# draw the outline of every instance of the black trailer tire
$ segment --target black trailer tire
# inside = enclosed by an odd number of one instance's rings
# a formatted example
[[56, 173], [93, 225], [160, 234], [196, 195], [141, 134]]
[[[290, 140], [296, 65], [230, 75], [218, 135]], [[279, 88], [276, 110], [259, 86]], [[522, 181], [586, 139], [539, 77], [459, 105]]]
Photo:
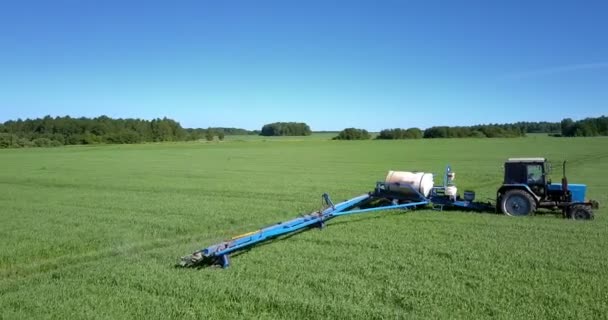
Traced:
[[578, 205], [574, 205], [569, 208], [568, 213], [570, 219], [577, 220], [590, 220], [594, 219], [594, 215], [592, 210], [590, 206], [580, 204]]
[[501, 197], [500, 204], [500, 208], [502, 212], [506, 215], [511, 216], [525, 216], [532, 215], [536, 210], [536, 203], [532, 196], [527, 192], [523, 190], [519, 189], [513, 189], [508, 191], [503, 195]]

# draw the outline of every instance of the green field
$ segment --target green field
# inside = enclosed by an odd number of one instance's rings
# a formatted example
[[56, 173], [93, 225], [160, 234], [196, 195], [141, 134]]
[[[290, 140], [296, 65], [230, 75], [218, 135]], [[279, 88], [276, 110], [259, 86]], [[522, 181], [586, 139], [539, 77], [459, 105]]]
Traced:
[[[492, 198], [502, 178], [502, 162], [509, 156], [544, 156], [554, 160], [569, 160], [569, 181], [589, 184], [588, 196], [608, 205], [608, 138], [554, 138], [536, 136], [514, 139], [451, 139], [403, 141], [332, 141], [325, 139], [270, 139], [208, 143], [157, 144], [0, 150], [0, 233], [2, 241], [0, 256], [0, 319], [234, 319], [241, 318], [262, 319], [533, 318], [607, 319], [608, 307], [608, 209], [596, 211], [596, 220], [584, 222], [566, 220], [550, 215], [512, 219], [501, 215], [424, 210], [382, 212], [332, 220], [324, 230], [314, 229], [255, 249], [233, 258], [230, 269], [174, 269], [178, 257], [240, 233], [319, 209], [321, 193], [328, 192], [336, 202], [367, 192], [390, 170], [423, 170], [441, 174], [446, 164], [452, 164], [460, 190], [475, 189], [479, 198]], [[562, 177], [555, 171], [554, 181]]]

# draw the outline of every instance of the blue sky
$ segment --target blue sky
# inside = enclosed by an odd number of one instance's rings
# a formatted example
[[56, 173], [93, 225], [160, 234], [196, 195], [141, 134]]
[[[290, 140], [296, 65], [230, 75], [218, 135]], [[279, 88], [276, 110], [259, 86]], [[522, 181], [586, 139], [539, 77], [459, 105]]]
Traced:
[[608, 114], [608, 1], [314, 1], [202, 1], [24, 1], [0, 2], [0, 121], [49, 115], [133, 117], [149, 119], [166, 116], [181, 122], [184, 127], [226, 126], [259, 129], [263, 124], [276, 121], [305, 121], [315, 130], [331, 130], [354, 126], [374, 130], [392, 127], [421, 127], [521, 121], [558, 121], [565, 117], [577, 119]]

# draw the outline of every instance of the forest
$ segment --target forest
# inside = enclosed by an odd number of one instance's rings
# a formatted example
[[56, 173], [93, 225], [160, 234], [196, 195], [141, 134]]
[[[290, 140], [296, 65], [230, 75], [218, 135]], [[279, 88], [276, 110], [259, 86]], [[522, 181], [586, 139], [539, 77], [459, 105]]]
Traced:
[[522, 137], [529, 133], [545, 133], [555, 136], [573, 137], [576, 136], [608, 136], [608, 117], [603, 116], [596, 118], [588, 118], [578, 121], [574, 121], [568, 118], [558, 122], [519, 122], [508, 124], [486, 124], [471, 126], [436, 126], [428, 128], [424, 131], [417, 128], [403, 129], [383, 129], [375, 139], [408, 139], [431, 138], [466, 138], [470, 137], [487, 138], [499, 138]]
[[167, 118], [147, 120], [137, 119], [114, 119], [104, 116], [93, 118], [73, 118], [68, 116], [56, 117], [47, 116], [43, 118], [11, 121], [7, 121], [0, 125], [0, 148], [23, 147], [44, 147], [68, 145], [95, 144], [126, 144], [150, 142], [208, 140], [212, 140], [216, 137], [222, 141], [225, 135], [244, 134], [252, 134], [256, 133], [244, 129], [230, 128], [185, 129], [177, 121]]
[[[90, 118], [73, 118], [69, 116], [57, 117], [46, 116], [42, 118], [21, 120], [10, 120], [0, 124], [0, 148], [42, 147], [89, 144], [126, 144], [150, 142], [211, 140], [223, 140], [225, 135], [297, 136], [305, 136], [313, 134], [308, 124], [300, 122], [277, 122], [264, 125], [259, 132], [238, 128], [211, 127], [206, 128], [183, 128], [179, 122], [165, 117], [150, 120], [136, 119], [115, 119], [105, 116]], [[401, 129], [397, 128], [381, 130], [375, 139], [463, 138], [474, 137], [482, 138], [521, 137], [529, 133], [547, 133], [553, 136], [575, 137], [608, 136], [608, 117], [603, 116], [595, 118], [588, 118], [577, 121], [567, 118], [559, 122], [518, 122], [510, 124], [486, 124], [471, 126], [435, 126], [422, 130], [418, 128]], [[340, 140], [354, 140], [369, 139], [373, 136], [366, 129], [346, 128], [333, 139]]]
[[561, 136], [572, 137], [577, 137], [581, 136], [585, 137], [594, 136], [608, 136], [608, 117], [603, 116], [596, 118], [588, 118], [578, 121], [573, 121], [572, 119], [568, 118], [562, 120], [560, 125], [561, 131]]

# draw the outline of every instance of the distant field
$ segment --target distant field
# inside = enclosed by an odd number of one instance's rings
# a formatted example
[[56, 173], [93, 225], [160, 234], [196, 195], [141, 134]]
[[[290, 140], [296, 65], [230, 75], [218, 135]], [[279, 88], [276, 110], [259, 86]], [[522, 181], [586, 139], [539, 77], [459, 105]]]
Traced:
[[[608, 138], [552, 138], [541, 135], [515, 139], [452, 139], [401, 141], [330, 141], [330, 135], [299, 138], [240, 139], [229, 135], [224, 143], [190, 143], [68, 147], [0, 150], [0, 319], [171, 319], [261, 319], [530, 318], [606, 319], [608, 314], [608, 199]], [[502, 178], [502, 161], [515, 156], [544, 156], [557, 161], [569, 160], [568, 180], [588, 184], [590, 197], [599, 200], [602, 206], [593, 222], [575, 222], [548, 215], [517, 219], [499, 215], [425, 210], [384, 212], [332, 220], [324, 230], [312, 230], [257, 248], [234, 258], [230, 269], [175, 269], [173, 265], [181, 256], [225, 238], [318, 209], [322, 192], [328, 192], [336, 202], [367, 192], [390, 170], [423, 170], [440, 174], [446, 164], [452, 164], [460, 190], [475, 189], [479, 198], [492, 198]]]

